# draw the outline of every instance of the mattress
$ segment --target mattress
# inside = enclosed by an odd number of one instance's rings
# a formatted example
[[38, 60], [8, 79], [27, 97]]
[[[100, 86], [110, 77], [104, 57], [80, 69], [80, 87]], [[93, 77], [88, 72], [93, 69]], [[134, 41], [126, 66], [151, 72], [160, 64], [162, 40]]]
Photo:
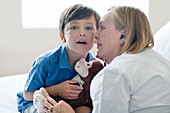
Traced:
[[27, 75], [28, 74], [21, 74], [17, 75], [13, 75], [4, 77], [0, 77], [0, 113], [18, 113], [17, 108], [17, 95], [16, 97], [17, 92], [22, 90], [24, 89], [24, 85], [26, 81]]

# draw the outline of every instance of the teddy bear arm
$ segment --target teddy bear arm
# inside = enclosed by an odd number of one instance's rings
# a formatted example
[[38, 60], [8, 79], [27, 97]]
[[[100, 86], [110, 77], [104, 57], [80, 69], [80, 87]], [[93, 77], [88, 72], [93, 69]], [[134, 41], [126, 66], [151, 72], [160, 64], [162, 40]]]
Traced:
[[45, 113], [44, 110], [43, 110], [45, 106], [43, 105], [42, 100], [46, 100], [47, 99], [43, 96], [47, 95], [48, 95], [48, 94], [44, 88], [40, 88], [40, 90], [36, 90], [34, 93], [33, 98], [33, 104], [37, 110], [38, 112], [39, 113]]
[[40, 94], [36, 94], [34, 97], [33, 101], [33, 105], [34, 105], [38, 112], [39, 113], [44, 113], [43, 107], [44, 108], [45, 107], [41, 101], [42, 99], [46, 99], [45, 98], [44, 96]]

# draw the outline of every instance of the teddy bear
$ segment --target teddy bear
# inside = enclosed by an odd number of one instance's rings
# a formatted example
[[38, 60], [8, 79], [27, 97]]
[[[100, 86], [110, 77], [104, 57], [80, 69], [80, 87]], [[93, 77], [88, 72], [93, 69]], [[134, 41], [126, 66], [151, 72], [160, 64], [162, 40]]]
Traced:
[[[98, 72], [103, 69], [104, 66], [103, 65], [100, 61], [96, 60], [91, 60], [93, 61], [87, 62], [86, 63], [85, 58], [81, 58], [80, 60], [76, 62], [75, 67], [75, 69], [78, 74], [74, 77], [71, 79], [78, 81], [75, 85], [78, 85], [83, 87], [83, 89], [81, 93], [80, 93], [78, 98], [76, 99], [71, 100], [67, 99], [61, 99], [63, 100], [69, 104], [73, 109], [80, 106], [86, 106], [91, 108], [91, 109], [93, 108], [92, 103], [92, 101], [90, 95], [90, 86], [91, 82], [95, 75], [97, 75]], [[42, 103], [41, 104], [41, 100], [45, 98], [44, 95], [48, 95], [48, 94], [44, 88], [40, 88], [40, 90], [35, 91], [34, 95], [33, 96], [33, 103], [36, 108], [37, 108], [38, 112], [39, 113], [43, 113], [43, 107], [44, 107]]]
[[69, 100], [65, 99], [64, 100], [74, 108], [81, 106], [86, 106], [91, 108], [91, 109], [93, 108], [92, 103], [92, 101], [90, 95], [90, 85], [92, 80], [99, 71], [103, 69], [104, 66], [103, 65], [99, 60], [93, 60], [89, 62], [86, 62], [84, 58], [82, 58], [78, 61], [77, 62], [75, 66], [75, 70], [76, 70], [78, 74], [73, 78], [73, 80], [77, 80], [78, 81], [78, 85], [81, 85], [83, 88], [82, 92], [80, 93], [78, 98], [73, 100]]

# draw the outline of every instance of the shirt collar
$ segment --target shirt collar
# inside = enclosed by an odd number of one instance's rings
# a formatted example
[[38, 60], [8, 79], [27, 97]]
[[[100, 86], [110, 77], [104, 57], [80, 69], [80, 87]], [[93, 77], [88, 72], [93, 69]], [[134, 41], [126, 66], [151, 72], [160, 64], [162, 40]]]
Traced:
[[68, 57], [67, 50], [65, 45], [63, 45], [61, 49], [59, 60], [59, 67], [62, 68], [71, 68], [71, 66], [69, 62]]
[[[72, 71], [72, 68], [70, 64], [68, 59], [68, 55], [66, 47], [66, 45], [63, 45], [61, 48], [61, 50], [59, 60], [59, 67], [62, 68], [70, 68]], [[88, 54], [86, 58], [87, 63], [88, 62], [95, 59], [91, 53], [88, 53]]]

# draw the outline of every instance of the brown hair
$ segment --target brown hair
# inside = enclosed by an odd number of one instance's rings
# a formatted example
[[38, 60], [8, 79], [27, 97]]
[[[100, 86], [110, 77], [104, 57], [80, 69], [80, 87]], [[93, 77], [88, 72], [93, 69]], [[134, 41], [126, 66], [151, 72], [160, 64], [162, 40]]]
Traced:
[[59, 25], [59, 29], [64, 35], [64, 29], [66, 24], [72, 20], [77, 20], [81, 19], [88, 18], [94, 15], [94, 16], [96, 23], [96, 28], [98, 29], [99, 26], [100, 16], [96, 11], [89, 7], [85, 6], [81, 4], [77, 4], [72, 6], [71, 6], [63, 11], [63, 12], [60, 17]]

